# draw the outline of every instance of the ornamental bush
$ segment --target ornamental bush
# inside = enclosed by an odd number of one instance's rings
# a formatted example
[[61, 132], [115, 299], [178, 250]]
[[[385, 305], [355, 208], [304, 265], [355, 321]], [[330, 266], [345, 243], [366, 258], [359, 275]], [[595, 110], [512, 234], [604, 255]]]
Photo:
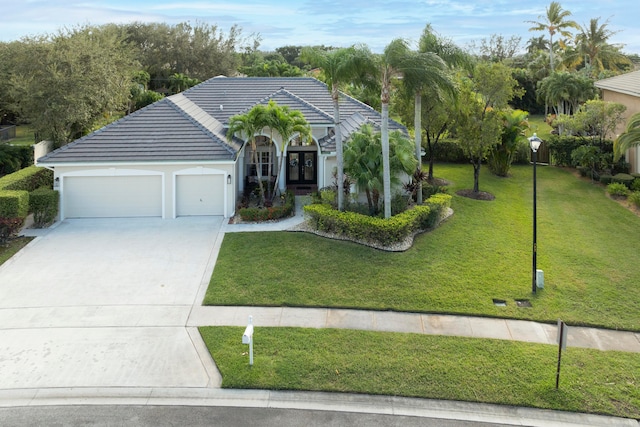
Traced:
[[615, 182], [608, 185], [607, 186], [606, 191], [612, 196], [621, 197], [625, 197], [629, 194], [629, 190], [626, 185], [625, 185], [621, 183], [615, 183]]
[[627, 200], [635, 206], [640, 208], [640, 191], [634, 191], [629, 195]]
[[291, 216], [295, 209], [295, 196], [293, 192], [287, 191], [284, 196], [284, 201], [280, 206], [262, 207], [263, 208], [255, 207], [242, 208], [238, 210], [238, 213], [244, 221], [258, 222], [279, 219]]
[[29, 194], [29, 210], [33, 213], [34, 225], [35, 227], [40, 228], [45, 227], [54, 221], [59, 209], [59, 192], [46, 187], [42, 187], [35, 190]]
[[633, 182], [635, 178], [632, 176], [628, 174], [623, 173], [619, 173], [615, 175], [614, 175], [612, 179], [612, 183], [619, 183], [623, 184], [628, 188], [630, 188], [632, 183]]
[[369, 216], [353, 212], [340, 212], [325, 204], [316, 204], [305, 206], [304, 210], [311, 225], [315, 230], [335, 234], [353, 240], [388, 246], [401, 242], [414, 232], [426, 230], [435, 226], [445, 213], [450, 204], [451, 196], [446, 194], [437, 194], [428, 199], [424, 205], [418, 206], [387, 219]]

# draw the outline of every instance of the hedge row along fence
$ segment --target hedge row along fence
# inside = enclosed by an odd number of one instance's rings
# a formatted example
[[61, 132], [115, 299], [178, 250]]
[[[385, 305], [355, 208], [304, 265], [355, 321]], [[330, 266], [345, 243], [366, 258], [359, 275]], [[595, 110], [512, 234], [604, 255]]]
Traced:
[[372, 217], [352, 212], [344, 212], [338, 211], [326, 204], [314, 204], [303, 207], [312, 228], [318, 231], [335, 234], [351, 240], [367, 242], [383, 246], [390, 246], [401, 243], [410, 235], [433, 228], [444, 218], [450, 206], [451, 195], [439, 193], [432, 196], [422, 205], [413, 208], [387, 219]]
[[0, 243], [4, 243], [11, 237], [16, 235], [22, 227], [29, 213], [34, 213], [34, 222], [37, 227], [45, 226], [53, 220], [57, 214], [59, 202], [58, 192], [51, 189], [53, 182], [53, 172], [47, 169], [31, 166], [0, 178]]

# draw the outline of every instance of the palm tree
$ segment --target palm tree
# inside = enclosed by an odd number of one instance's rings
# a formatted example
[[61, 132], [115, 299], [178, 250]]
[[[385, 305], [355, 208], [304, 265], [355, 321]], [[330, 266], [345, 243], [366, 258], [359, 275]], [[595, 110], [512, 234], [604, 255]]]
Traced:
[[595, 95], [595, 88], [591, 79], [578, 73], [556, 72], [545, 78], [538, 83], [537, 93], [539, 98], [544, 101], [548, 105], [552, 105], [556, 114], [572, 114], [576, 112], [581, 104], [590, 99]]
[[270, 101], [267, 109], [269, 117], [269, 126], [279, 134], [281, 139], [280, 147], [280, 154], [272, 196], [272, 202], [277, 193], [279, 181], [281, 174], [283, 161], [285, 156], [285, 150], [289, 142], [297, 134], [303, 140], [308, 141], [312, 139], [311, 127], [301, 112], [296, 110], [291, 110], [286, 106], [278, 106], [274, 101]]
[[[382, 148], [381, 133], [375, 132], [372, 126], [368, 124], [362, 126], [359, 131], [353, 133], [345, 148], [345, 169], [356, 182], [359, 188], [365, 189], [370, 213], [376, 216], [379, 206], [379, 196], [384, 186], [383, 180], [384, 170], [380, 153]], [[400, 183], [397, 174], [403, 172], [409, 174], [416, 168], [416, 160], [413, 154], [412, 142], [398, 130], [389, 133], [389, 144], [390, 150], [389, 165], [395, 185]]]
[[262, 171], [258, 159], [256, 137], [268, 123], [267, 109], [264, 105], [258, 104], [251, 109], [247, 113], [233, 116], [229, 120], [229, 128], [227, 132], [227, 137], [231, 139], [238, 134], [245, 142], [250, 144], [252, 152], [252, 161], [256, 166], [256, 170], [261, 199], [261, 204], [265, 205], [265, 191], [262, 180]]
[[[427, 90], [432, 98], [441, 99], [443, 94], [450, 98], [455, 98], [455, 88], [449, 76], [440, 70], [439, 66], [434, 69], [432, 74], [429, 66], [425, 65], [425, 71], [418, 70], [417, 74], [412, 71], [405, 71], [403, 82], [414, 90], [414, 123], [416, 150], [416, 154], [418, 161], [418, 169], [421, 170], [421, 159], [420, 154], [421, 150], [422, 110], [422, 98]], [[472, 69], [472, 61], [470, 56], [451, 41], [439, 37], [433, 30], [431, 25], [427, 23], [419, 41], [419, 52], [425, 55], [434, 54], [451, 70], [455, 68], [462, 68], [468, 70]], [[433, 164], [434, 156], [430, 155], [428, 180], [433, 180]], [[417, 203], [422, 203], [421, 181], [417, 193]], [[425, 57], [426, 64], [433, 62]], [[433, 146], [429, 151], [433, 154]], [[446, 93], [442, 94], [443, 89]]]
[[589, 27], [579, 27], [580, 32], [576, 37], [576, 51], [585, 61], [585, 66], [589, 67], [595, 75], [605, 70], [621, 71], [621, 65], [633, 65], [627, 56], [620, 52], [620, 46], [609, 44], [608, 40], [618, 32], [607, 29], [608, 21], [601, 25], [599, 23], [599, 18], [590, 19]]
[[344, 210], [344, 193], [343, 189], [344, 181], [343, 146], [339, 105], [340, 85], [358, 78], [362, 73], [365, 58], [370, 56], [368, 49], [362, 46], [352, 46], [348, 48], [342, 48], [329, 51], [317, 48], [304, 48], [301, 52], [301, 59], [314, 67], [322, 69], [325, 82], [328, 86], [333, 102], [334, 127], [335, 133], [338, 189], [338, 210]]
[[625, 132], [618, 136], [614, 142], [613, 146], [614, 150], [614, 161], [618, 161], [627, 149], [640, 145], [640, 113], [635, 113], [629, 120], [626, 127]]
[[548, 31], [549, 35], [549, 43], [550, 65], [551, 72], [554, 71], [553, 38], [554, 34], [559, 34], [563, 37], [570, 39], [572, 35], [568, 29], [573, 28], [578, 29], [579, 25], [574, 21], [564, 20], [571, 15], [571, 11], [563, 10], [559, 2], [553, 1], [546, 9], [546, 15], [539, 15], [538, 19], [542, 21], [526, 21], [535, 25], [528, 30], [531, 31]]
[[529, 113], [521, 110], [504, 110], [499, 112], [503, 126], [501, 136], [501, 142], [493, 147], [487, 158], [487, 165], [494, 175], [506, 177], [508, 175], [514, 156], [518, 149], [519, 144], [523, 142], [525, 138], [525, 130], [529, 128], [529, 124], [527, 119]]
[[389, 132], [388, 128], [389, 118], [389, 105], [391, 97], [391, 83], [393, 78], [401, 75], [402, 71], [405, 67], [409, 68], [414, 59], [411, 54], [407, 42], [403, 39], [398, 38], [391, 41], [382, 54], [375, 57], [377, 69], [381, 84], [381, 132], [383, 175], [384, 217], [388, 219], [391, 215], [391, 178], [389, 158]]

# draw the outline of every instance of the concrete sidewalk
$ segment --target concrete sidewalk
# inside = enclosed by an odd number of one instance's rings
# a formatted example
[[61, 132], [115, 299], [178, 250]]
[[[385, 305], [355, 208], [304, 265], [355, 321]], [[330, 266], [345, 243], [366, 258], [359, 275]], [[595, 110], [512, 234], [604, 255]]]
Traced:
[[[511, 340], [545, 344], [557, 344], [557, 326], [530, 321], [463, 316], [395, 312], [318, 308], [262, 307], [196, 306], [193, 310], [187, 322], [187, 326], [246, 326], [249, 315], [253, 316], [253, 322], [256, 328], [263, 327], [293, 327], [355, 329], [373, 331], [397, 332], [470, 337], [475, 338]], [[569, 327], [567, 346], [640, 353], [640, 333], [580, 327]]]

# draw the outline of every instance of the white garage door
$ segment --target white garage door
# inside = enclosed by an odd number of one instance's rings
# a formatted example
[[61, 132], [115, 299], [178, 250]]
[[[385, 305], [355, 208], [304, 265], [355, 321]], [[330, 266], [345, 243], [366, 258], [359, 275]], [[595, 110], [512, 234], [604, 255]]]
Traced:
[[70, 177], [64, 178], [64, 215], [68, 218], [99, 217], [145, 217], [150, 216], [157, 217], [162, 216], [162, 185], [161, 176], [104, 176]]
[[224, 175], [220, 174], [210, 175], [178, 175], [176, 178], [176, 216], [182, 216], [215, 215], [224, 215]]

